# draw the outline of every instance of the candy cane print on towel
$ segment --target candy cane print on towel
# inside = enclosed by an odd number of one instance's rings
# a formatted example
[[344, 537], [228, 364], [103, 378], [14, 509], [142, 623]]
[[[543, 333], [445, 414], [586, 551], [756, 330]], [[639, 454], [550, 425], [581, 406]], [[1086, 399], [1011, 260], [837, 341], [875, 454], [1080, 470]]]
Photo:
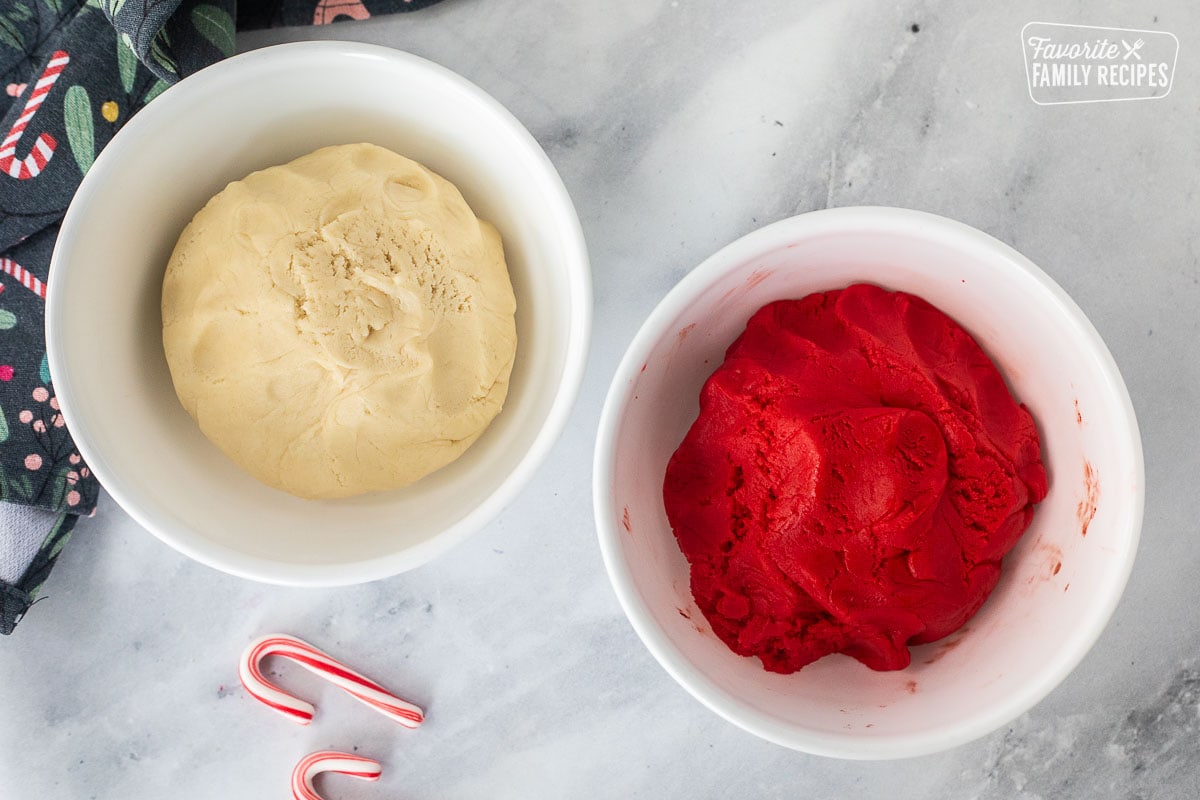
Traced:
[[69, 55], [62, 50], [54, 52], [43, 73], [34, 85], [30, 96], [21, 115], [15, 122], [0, 146], [0, 172], [16, 179], [25, 180], [38, 176], [55, 152], [57, 141], [48, 133], [39, 134], [25, 159], [16, 158], [16, 148], [26, 128], [39, 109], [69, 61]]
[[379, 780], [381, 773], [381, 765], [376, 761], [356, 755], [334, 751], [319, 751], [305, 757], [294, 767], [291, 783], [294, 800], [323, 800], [322, 796], [317, 793], [313, 784], [315, 777], [324, 772], [333, 772], [371, 781]]
[[316, 710], [312, 705], [281, 690], [267, 681], [261, 671], [261, 661], [268, 656], [281, 656], [296, 662], [308, 670], [327, 680], [394, 721], [410, 729], [415, 729], [425, 720], [423, 711], [304, 641], [284, 634], [268, 634], [250, 643], [245, 650], [239, 663], [239, 674], [242, 684], [250, 694], [261, 702], [301, 725], [309, 725]]
[[10, 276], [16, 280], [23, 286], [31, 291], [44, 300], [46, 296], [46, 288], [44, 283], [19, 264], [8, 258], [0, 257], [0, 271]]

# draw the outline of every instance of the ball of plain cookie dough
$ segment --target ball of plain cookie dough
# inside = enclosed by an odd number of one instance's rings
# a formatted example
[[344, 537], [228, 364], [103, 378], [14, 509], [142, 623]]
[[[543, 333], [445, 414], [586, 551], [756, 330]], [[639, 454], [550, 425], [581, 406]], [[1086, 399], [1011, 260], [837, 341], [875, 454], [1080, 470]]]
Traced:
[[369, 143], [322, 148], [287, 164], [255, 172], [216, 194], [184, 229], [167, 267], [162, 290], [163, 345], [178, 398], [207, 438], [239, 466], [264, 483], [304, 498], [332, 498], [403, 487], [455, 460], [479, 437], [503, 406], [516, 348], [515, 302], [498, 231], [476, 217], [454, 185], [414, 161]]

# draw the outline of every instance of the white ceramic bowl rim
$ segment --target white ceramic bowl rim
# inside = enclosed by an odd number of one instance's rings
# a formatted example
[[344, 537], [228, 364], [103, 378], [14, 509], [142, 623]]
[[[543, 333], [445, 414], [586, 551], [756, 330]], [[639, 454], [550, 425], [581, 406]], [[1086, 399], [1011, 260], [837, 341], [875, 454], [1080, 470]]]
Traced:
[[[927, 212], [891, 207], [845, 207], [811, 212], [775, 222], [739, 238], [705, 260], [668, 292], [637, 332], [617, 368], [600, 416], [594, 462], [593, 500], [601, 552], [615, 592], [636, 633], [667, 672], [713, 712], [761, 738], [812, 754], [851, 759], [887, 759], [924, 755], [964, 744], [999, 728], [1034, 706], [1074, 669], [1098, 639], [1119, 600], [1135, 559], [1144, 505], [1144, 465], [1142, 447], [1133, 406], [1116, 362], [1084, 312], [1047, 274], [1011, 247], [968, 225]], [[949, 243], [970, 251], [988, 250], [1037, 282], [1095, 354], [1112, 397], [1117, 399], [1121, 426], [1112, 435], [1128, 432], [1129, 442], [1123, 443], [1134, 456], [1137, 488], [1123, 516], [1132, 540], [1110, 574], [1111, 581], [1088, 626], [1063, 633], [1063, 646], [1036, 679], [1012, 694], [1005, 704], [961, 723], [926, 733], [865, 739], [859, 734], [819, 734], [787, 729], [759, 710], [748, 708], [691, 664], [655, 622], [619, 552], [620, 524], [615, 515], [614, 478], [616, 468], [614, 443], [624, 409], [634, 395], [636, 378], [664, 331], [717, 278], [764, 253], [810, 237], [863, 232], [911, 235], [918, 230], [934, 230]]]
[[[592, 318], [591, 278], [586, 245], [579, 220], [566, 189], [553, 164], [532, 135], [502, 104], [471, 82], [448, 69], [418, 56], [383, 46], [343, 40], [280, 44], [225, 59], [192, 75], [166, 91], [128, 121], [96, 159], [82, 181], [65, 216], [58, 243], [69, 239], [117, 162], [119, 140], [134, 142], [149, 135], [161, 120], [186, 109], [190, 97], [177, 89], [243, 79], [239, 73], [271, 68], [281, 57], [300, 58], [321, 56], [390, 61], [420, 71], [445, 85], [447, 90], [498, 122], [518, 144], [524, 157], [537, 164], [535, 178], [560, 211], [552, 222], [561, 230], [565, 259], [562, 267], [574, 273], [568, 284], [572, 311], [558, 390], [540, 430], [516, 466], [488, 497], [450, 527], [400, 553], [335, 565], [285, 564], [233, 550], [209, 541], [193, 527], [167, 531], [143, 514], [134, 496], [85, 429], [70, 428], [78, 450], [104, 488], [140, 525], [177, 550], [202, 563], [231, 574], [268, 583], [313, 587], [345, 585], [385, 578], [421, 564], [452, 548], [495, 517], [527, 484], [561, 434], [577, 398], [586, 365]], [[78, 393], [66, 364], [62, 342], [53, 334], [63, 324], [61, 305], [56, 300], [56, 277], [67, 271], [58, 266], [62, 252], [57, 245], [51, 263], [46, 312], [48, 365], [54, 378], [55, 392], [68, 426], [88, 401]]]

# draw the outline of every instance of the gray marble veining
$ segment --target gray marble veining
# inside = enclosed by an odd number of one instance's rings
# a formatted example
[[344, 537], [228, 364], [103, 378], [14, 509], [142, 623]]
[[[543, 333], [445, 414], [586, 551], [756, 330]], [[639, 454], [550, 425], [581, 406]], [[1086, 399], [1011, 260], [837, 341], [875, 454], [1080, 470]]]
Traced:
[[[574, 197], [592, 253], [597, 322], [584, 389], [563, 438], [525, 493], [483, 532], [434, 563], [388, 581], [338, 590], [295, 590], [248, 583], [193, 564], [157, 542], [106, 498], [96, 519], [81, 525], [39, 603], [0, 651], [0, 798], [284, 798], [288, 773], [299, 755], [320, 747], [357, 748], [386, 762], [381, 783], [332, 782], [329, 795], [342, 798], [717, 797], [1194, 798], [1200, 785], [1200, 634], [1194, 594], [1200, 576], [1195, 409], [1200, 406], [1200, 230], [1200, 104], [1197, 99], [1200, 10], [1186, 1], [954, 3], [931, 0], [766, 0], [735, 5], [711, 0], [448, 0], [424, 12], [352, 24], [251, 33], [239, 39], [243, 49], [306, 37], [361, 39], [411, 50], [464, 74], [503, 101], [542, 142]], [[962, 219], [1016, 246], [1057, 280], [1087, 312], [1121, 365], [1142, 425], [1149, 485], [1142, 545], [1125, 597], [1100, 642], [1064, 684], [1030, 712], [991, 736], [943, 754], [900, 762], [848, 763], [806, 756], [754, 739], [700, 707], [656, 665], [622, 615], [604, 575], [590, 515], [591, 447], [603, 395], [621, 353], [647, 312], [680, 277], [721, 245], [766, 222], [828, 205], [906, 205]], [[1181, 42], [1174, 90], [1162, 101], [1037, 107], [1027, 93], [1019, 32], [1030, 20], [1171, 30]], [[277, 628], [308, 638], [427, 706], [429, 722], [417, 732], [401, 730], [297, 670], [280, 667], [281, 682], [317, 702], [321, 724], [295, 728], [258, 706], [237, 683], [235, 660], [249, 638]]]

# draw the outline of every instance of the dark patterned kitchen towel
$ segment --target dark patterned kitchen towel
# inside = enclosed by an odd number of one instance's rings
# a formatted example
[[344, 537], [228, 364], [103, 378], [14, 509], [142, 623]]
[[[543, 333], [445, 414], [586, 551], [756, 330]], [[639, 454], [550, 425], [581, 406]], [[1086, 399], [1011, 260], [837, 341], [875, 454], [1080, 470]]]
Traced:
[[0, 153], [0, 633], [9, 634], [34, 599], [79, 516], [93, 512], [100, 487], [75, 448], [58, 408], [46, 359], [44, 331], [45, 283], [58, 226], [77, 187], [98, 153], [129, 118], [171, 84], [235, 51], [235, 28], [327, 23], [422, 8], [439, 0], [272, 0], [256, 3], [225, 0], [0, 0]]

